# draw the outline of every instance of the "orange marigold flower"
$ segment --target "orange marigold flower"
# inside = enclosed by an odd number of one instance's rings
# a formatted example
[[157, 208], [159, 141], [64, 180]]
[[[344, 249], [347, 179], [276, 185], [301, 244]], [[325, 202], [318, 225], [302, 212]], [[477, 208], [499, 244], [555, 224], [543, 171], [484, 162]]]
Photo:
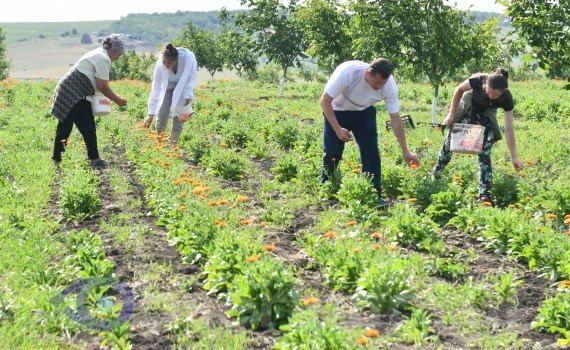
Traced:
[[365, 337], [361, 337], [357, 339], [358, 344], [363, 345], [361, 346], [366, 346], [368, 342], [368, 339]]
[[392, 243], [388, 246], [388, 250], [391, 251], [396, 251], [398, 248], [397, 244], [393, 243]]
[[217, 219], [215, 221], [215, 226], [220, 228], [223, 227], [227, 226], [227, 223], [221, 220]]
[[372, 233], [371, 236], [372, 238], [379, 239], [377, 238], [382, 238], [382, 233], [377, 231], [376, 231]]
[[492, 203], [488, 201], [485, 201], [481, 203], [483, 204], [481, 205], [486, 206], [492, 206]]
[[570, 230], [566, 230], [568, 231], [565, 231], [565, 234], [569, 236], [570, 236]]
[[320, 302], [320, 300], [318, 298], [314, 297], [309, 297], [304, 299], [303, 300], [303, 305], [305, 306], [309, 306]]
[[459, 175], [457, 175], [453, 177], [453, 180], [458, 182], [462, 180], [462, 177]]
[[328, 238], [332, 239], [338, 237], [338, 233], [334, 231], [328, 231], [327, 232], [326, 231], [324, 235], [327, 239]]
[[546, 219], [550, 220], [554, 220], [558, 219], [558, 215], [554, 214], [546, 214]]
[[374, 329], [369, 329], [365, 331], [365, 336], [369, 338], [376, 338], [380, 336], [380, 332], [378, 330]]
[[373, 249], [375, 250], [379, 250], [381, 247], [382, 246], [378, 243], [374, 243], [372, 246]]
[[179, 207], [179, 211], [186, 211], [187, 207], [184, 205], [182, 205]]
[[251, 225], [253, 222], [253, 220], [251, 219], [243, 219], [239, 222], [243, 225]]
[[271, 252], [276, 250], [278, 248], [273, 244], [266, 244], [268, 245], [264, 245], [262, 249], [267, 252]]
[[348, 227], [349, 226], [353, 226], [357, 225], [357, 221], [353, 220], [351, 220], [346, 223]]
[[570, 219], [570, 214], [566, 214], [564, 217], [564, 219]]
[[359, 247], [355, 247], [353, 250], [354, 253], [358, 253], [362, 252], [362, 249]]
[[564, 288], [569, 287], [570, 287], [570, 280], [565, 280], [560, 282], [560, 287]]
[[416, 198], [409, 198], [407, 201], [410, 203], [416, 203], [418, 199]]
[[236, 197], [236, 201], [237, 201], [241, 203], [245, 203], [249, 201], [249, 197], [248, 197], [244, 195], [240, 195]]
[[218, 201], [212, 201], [208, 202], [208, 204], [210, 207], [214, 207], [218, 205], [219, 205]]
[[253, 263], [260, 260], [262, 258], [261, 254], [257, 254], [252, 256], [251, 256], [246, 259], [247, 262], [249, 263]]
[[564, 221], [565, 226], [566, 225], [570, 224], [570, 218], [566, 218]]

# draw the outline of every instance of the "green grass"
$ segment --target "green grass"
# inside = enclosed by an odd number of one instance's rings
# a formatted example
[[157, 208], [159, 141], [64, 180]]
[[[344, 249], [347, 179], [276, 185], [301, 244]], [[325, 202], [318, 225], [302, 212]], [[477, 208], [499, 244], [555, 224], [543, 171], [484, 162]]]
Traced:
[[8, 44], [32, 38], [38, 38], [39, 35], [43, 35], [46, 37], [58, 37], [63, 33], [67, 32], [71, 33], [74, 28], [78, 31], [79, 36], [88, 33], [103, 31], [109, 31], [112, 21], [86, 21], [84, 22], [28, 22], [6, 23], [0, 23], [0, 27], [3, 27], [6, 31], [6, 43]]

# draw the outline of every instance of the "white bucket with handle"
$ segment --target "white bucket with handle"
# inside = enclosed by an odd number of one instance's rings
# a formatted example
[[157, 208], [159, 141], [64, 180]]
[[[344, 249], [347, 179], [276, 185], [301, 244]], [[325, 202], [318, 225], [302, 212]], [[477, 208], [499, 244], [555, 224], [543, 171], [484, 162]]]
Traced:
[[194, 113], [193, 110], [191, 103], [186, 104], [188, 105], [179, 105], [175, 107], [174, 111], [174, 115], [179, 117], [180, 121], [185, 121], [189, 119], [190, 116]]
[[87, 98], [91, 103], [93, 115], [98, 116], [103, 115], [107, 115], [110, 113], [111, 105], [111, 101], [101, 93], [95, 93], [97, 94], [87, 97]]
[[454, 123], [451, 128], [450, 150], [455, 153], [472, 154], [480, 154], [482, 153], [484, 138], [485, 127], [480, 125], [460, 123]]

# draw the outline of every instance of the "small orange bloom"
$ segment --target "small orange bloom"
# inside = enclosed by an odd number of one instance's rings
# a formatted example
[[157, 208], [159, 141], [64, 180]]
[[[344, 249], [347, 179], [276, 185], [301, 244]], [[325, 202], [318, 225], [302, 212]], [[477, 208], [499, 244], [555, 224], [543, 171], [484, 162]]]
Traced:
[[376, 238], [374, 239], [382, 238], [382, 233], [377, 231], [376, 231], [371, 234], [371, 238]]
[[378, 243], [374, 243], [372, 246], [373, 249], [375, 250], [379, 250], [381, 247], [382, 246]]
[[261, 254], [257, 254], [252, 256], [251, 256], [246, 259], [247, 262], [249, 263], [253, 263], [258, 261], [262, 258]]
[[418, 199], [416, 198], [409, 198], [407, 201], [410, 203], [416, 203]]
[[459, 175], [457, 175], [453, 177], [453, 180], [457, 182], [460, 182], [462, 179], [463, 178]]
[[363, 345], [361, 346], [366, 346], [368, 342], [367, 338], [363, 337], [361, 337], [357, 339], [358, 344]]
[[570, 219], [570, 214], [566, 214], [564, 217], [565, 221], [567, 219]]
[[328, 231], [323, 235], [327, 238], [333, 239], [337, 237], [338, 237], [338, 233], [337, 233], [333, 231]]
[[355, 247], [353, 250], [354, 253], [358, 253], [362, 252], [362, 249], [359, 247]]
[[217, 219], [215, 221], [215, 226], [220, 228], [223, 227], [227, 226], [227, 223], [221, 220]]
[[492, 203], [488, 201], [485, 201], [481, 203], [483, 204], [481, 205], [486, 206], [492, 206]]
[[392, 243], [388, 246], [388, 250], [390, 251], [394, 251], [398, 250], [398, 248], [397, 244], [393, 243]]
[[570, 287], [570, 280], [565, 280], [560, 282], [560, 287], [565, 288]]
[[243, 219], [239, 222], [243, 225], [251, 225], [253, 222], [253, 220], [251, 219]]
[[369, 329], [365, 331], [365, 336], [369, 338], [376, 338], [380, 336], [380, 332], [378, 330], [374, 329]]
[[236, 197], [236, 201], [237, 201], [241, 203], [245, 203], [249, 201], [249, 197], [248, 197], [244, 195], [240, 195]]
[[566, 225], [570, 224], [570, 218], [566, 218], [564, 221], [565, 226]]
[[303, 305], [305, 306], [309, 306], [320, 302], [320, 300], [318, 298], [314, 297], [309, 297], [304, 299], [303, 300]]
[[179, 207], [179, 211], [186, 211], [187, 207], [184, 205], [182, 205]]
[[551, 220], [556, 220], [558, 219], [558, 215], [554, 214], [546, 214], [546, 219]]
[[353, 220], [351, 220], [346, 223], [348, 227], [349, 226], [353, 226], [357, 225], [357, 221]]
[[264, 245], [262, 249], [267, 252], [271, 252], [276, 250], [278, 248], [273, 244], [266, 244], [268, 245]]

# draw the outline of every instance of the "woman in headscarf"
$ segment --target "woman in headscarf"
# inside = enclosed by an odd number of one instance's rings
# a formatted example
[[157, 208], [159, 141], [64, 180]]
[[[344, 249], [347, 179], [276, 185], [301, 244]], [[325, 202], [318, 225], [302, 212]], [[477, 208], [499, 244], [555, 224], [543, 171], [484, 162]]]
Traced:
[[194, 100], [194, 89], [196, 84], [197, 68], [197, 64], [194, 53], [184, 48], [176, 48], [171, 44], [167, 44], [156, 64], [153, 76], [152, 89], [148, 101], [148, 116], [144, 122], [144, 127], [150, 127], [154, 116], [158, 114], [158, 119], [156, 125], [156, 129], [159, 134], [165, 131], [168, 121], [170, 115], [172, 115], [172, 131], [170, 139], [170, 146], [173, 147], [177, 146], [183, 127], [183, 123], [189, 120], [193, 113], [191, 102]]
[[91, 51], [82, 56], [75, 64], [68, 74], [61, 79], [57, 85], [51, 112], [59, 121], [57, 126], [52, 159], [58, 164], [61, 160], [61, 155], [64, 150], [74, 123], [82, 135], [87, 149], [88, 158], [93, 166], [104, 166], [105, 162], [100, 159], [97, 146], [96, 127], [91, 103], [85, 98], [99, 92], [120, 106], [126, 105], [127, 101], [113, 92], [109, 86], [109, 76], [112, 62], [117, 60], [124, 53], [124, 44], [117, 35], [110, 35], [104, 39], [100, 48]]

